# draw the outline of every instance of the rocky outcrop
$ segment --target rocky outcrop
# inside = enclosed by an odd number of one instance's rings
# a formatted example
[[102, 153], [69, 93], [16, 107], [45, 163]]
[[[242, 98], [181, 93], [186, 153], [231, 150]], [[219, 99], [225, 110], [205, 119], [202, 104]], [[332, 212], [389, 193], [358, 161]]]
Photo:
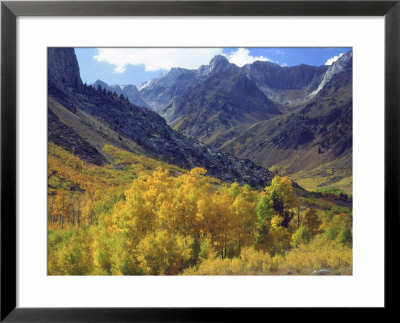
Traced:
[[77, 61], [75, 57], [75, 53], [73, 48], [48, 48], [48, 76], [49, 88], [55, 88], [64, 92], [70, 92], [74, 90], [81, 90], [83, 85], [80, 77], [79, 66]]
[[325, 269], [319, 269], [321, 270], [317, 270], [313, 271], [312, 275], [329, 275], [332, 273], [329, 270]]

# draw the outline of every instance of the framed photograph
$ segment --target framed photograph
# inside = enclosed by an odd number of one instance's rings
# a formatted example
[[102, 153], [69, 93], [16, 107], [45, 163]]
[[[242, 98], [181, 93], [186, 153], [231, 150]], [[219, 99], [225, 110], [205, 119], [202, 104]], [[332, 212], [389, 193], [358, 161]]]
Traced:
[[1, 321], [44, 321], [232, 321], [268, 308], [392, 308], [395, 302], [388, 294], [398, 281], [393, 260], [398, 232], [399, 112], [400, 4], [396, 1], [209, 1], [36, 2], [2, 1], [1, 157]]

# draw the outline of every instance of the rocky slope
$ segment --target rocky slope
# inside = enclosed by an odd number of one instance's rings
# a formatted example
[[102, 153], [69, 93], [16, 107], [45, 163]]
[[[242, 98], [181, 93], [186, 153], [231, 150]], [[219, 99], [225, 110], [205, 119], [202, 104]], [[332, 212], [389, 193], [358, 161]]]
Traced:
[[[320, 165], [342, 157], [352, 153], [352, 69], [350, 64], [345, 70], [334, 75], [314, 97], [303, 104], [297, 107], [295, 111], [266, 121], [262, 121], [246, 127], [234, 129], [224, 135], [225, 142], [220, 148], [242, 158], [248, 158], [265, 167], [277, 166], [281, 169], [285, 169], [286, 173], [293, 173], [303, 170], [309, 170]], [[347, 166], [351, 170], [351, 158], [346, 160], [350, 161]]]
[[[228, 182], [237, 181], [242, 184], [249, 184], [255, 187], [262, 187], [273, 177], [267, 169], [255, 165], [249, 160], [239, 159], [228, 153], [219, 151], [200, 142], [186, 137], [170, 128], [162, 117], [150, 110], [136, 106], [123, 99], [83, 85], [79, 75], [79, 69], [73, 48], [49, 48], [49, 105], [61, 115], [69, 115], [63, 118], [65, 126], [72, 129], [75, 127], [81, 134], [92, 133], [81, 145], [85, 146], [86, 142], [100, 154], [104, 154], [99, 148], [101, 140], [107, 141], [109, 137], [123, 145], [125, 140], [130, 141], [124, 146], [134, 145], [150, 156], [183, 168], [202, 167], [208, 169], [208, 174], [215, 177]], [[53, 132], [61, 126], [56, 122], [52, 122], [49, 118], [49, 132]], [[65, 148], [71, 152], [72, 147], [67, 144]], [[113, 133], [118, 134], [118, 139], [113, 138]], [[49, 140], [54, 140], [52, 134], [49, 134]], [[59, 144], [64, 145], [60, 140]]]
[[182, 68], [173, 68], [168, 72], [146, 83], [139, 87], [140, 94], [145, 101], [154, 111], [158, 112], [169, 103], [174, 97], [183, 95], [187, 91], [193, 88], [198, 82], [196, 78], [196, 72]]
[[314, 91], [310, 93], [309, 97], [312, 97], [318, 94], [324, 87], [334, 76], [334, 75], [347, 71], [352, 70], [352, 63], [353, 53], [354, 52], [350, 51], [340, 57], [335, 63], [330, 66], [324, 74], [322, 79], [318, 86]]
[[107, 163], [107, 161], [103, 155], [86, 140], [81, 137], [74, 129], [61, 122], [59, 118], [55, 112], [49, 107], [48, 112], [48, 140], [54, 143], [59, 146], [64, 147], [69, 151], [73, 153], [85, 161], [97, 165], [103, 165]]
[[225, 72], [214, 73], [186, 94], [180, 97], [173, 99], [171, 103], [166, 107], [160, 113], [171, 126], [188, 136], [192, 136], [205, 143], [210, 144], [215, 144], [218, 140], [218, 136], [225, 133], [229, 129], [241, 125], [254, 123], [260, 120], [266, 120], [281, 113], [277, 105], [266, 97], [257, 87], [254, 82], [250, 80], [244, 75], [239, 73]]
[[288, 106], [299, 103], [307, 97], [310, 93], [316, 89], [321, 82], [325, 73], [329, 67], [325, 66], [321, 66], [319, 67], [301, 64], [297, 66], [285, 67], [270, 62], [256, 61], [256, 62], [243, 66], [242, 72], [255, 82], [259, 89], [263, 91], [266, 96], [275, 101]]

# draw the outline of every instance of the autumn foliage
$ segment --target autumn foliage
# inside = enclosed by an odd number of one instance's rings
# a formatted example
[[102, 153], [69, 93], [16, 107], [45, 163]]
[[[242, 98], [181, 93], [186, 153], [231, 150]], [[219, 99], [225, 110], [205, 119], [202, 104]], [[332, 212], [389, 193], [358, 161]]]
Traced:
[[48, 192], [48, 274], [53, 275], [113, 275], [242, 274], [283, 274], [287, 271], [303, 274], [322, 267], [338, 270], [344, 268], [346, 273], [351, 273], [352, 257], [352, 219], [350, 210], [325, 210], [305, 207], [299, 203], [289, 178], [276, 176], [262, 191], [236, 183], [227, 184], [206, 176], [206, 169], [194, 168], [188, 171], [142, 156], [137, 156], [108, 145], [103, 149], [114, 158], [112, 165], [100, 167], [88, 164], [57, 146], [49, 144]]

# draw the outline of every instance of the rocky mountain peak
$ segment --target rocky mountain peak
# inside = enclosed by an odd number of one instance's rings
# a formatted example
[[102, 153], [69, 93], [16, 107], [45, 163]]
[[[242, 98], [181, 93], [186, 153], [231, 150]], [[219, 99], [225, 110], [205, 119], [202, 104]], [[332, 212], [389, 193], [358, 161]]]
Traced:
[[228, 72], [237, 72], [240, 70], [239, 67], [229, 62], [227, 58], [225, 56], [221, 55], [217, 55], [212, 58], [212, 59], [208, 65], [201, 65], [197, 71], [197, 78], [202, 79], [209, 76], [211, 73]]
[[217, 55], [213, 57], [209, 64], [211, 66], [215, 68], [216, 66], [221, 65], [225, 65], [225, 66], [230, 64], [228, 60], [225, 56], [221, 55]]

